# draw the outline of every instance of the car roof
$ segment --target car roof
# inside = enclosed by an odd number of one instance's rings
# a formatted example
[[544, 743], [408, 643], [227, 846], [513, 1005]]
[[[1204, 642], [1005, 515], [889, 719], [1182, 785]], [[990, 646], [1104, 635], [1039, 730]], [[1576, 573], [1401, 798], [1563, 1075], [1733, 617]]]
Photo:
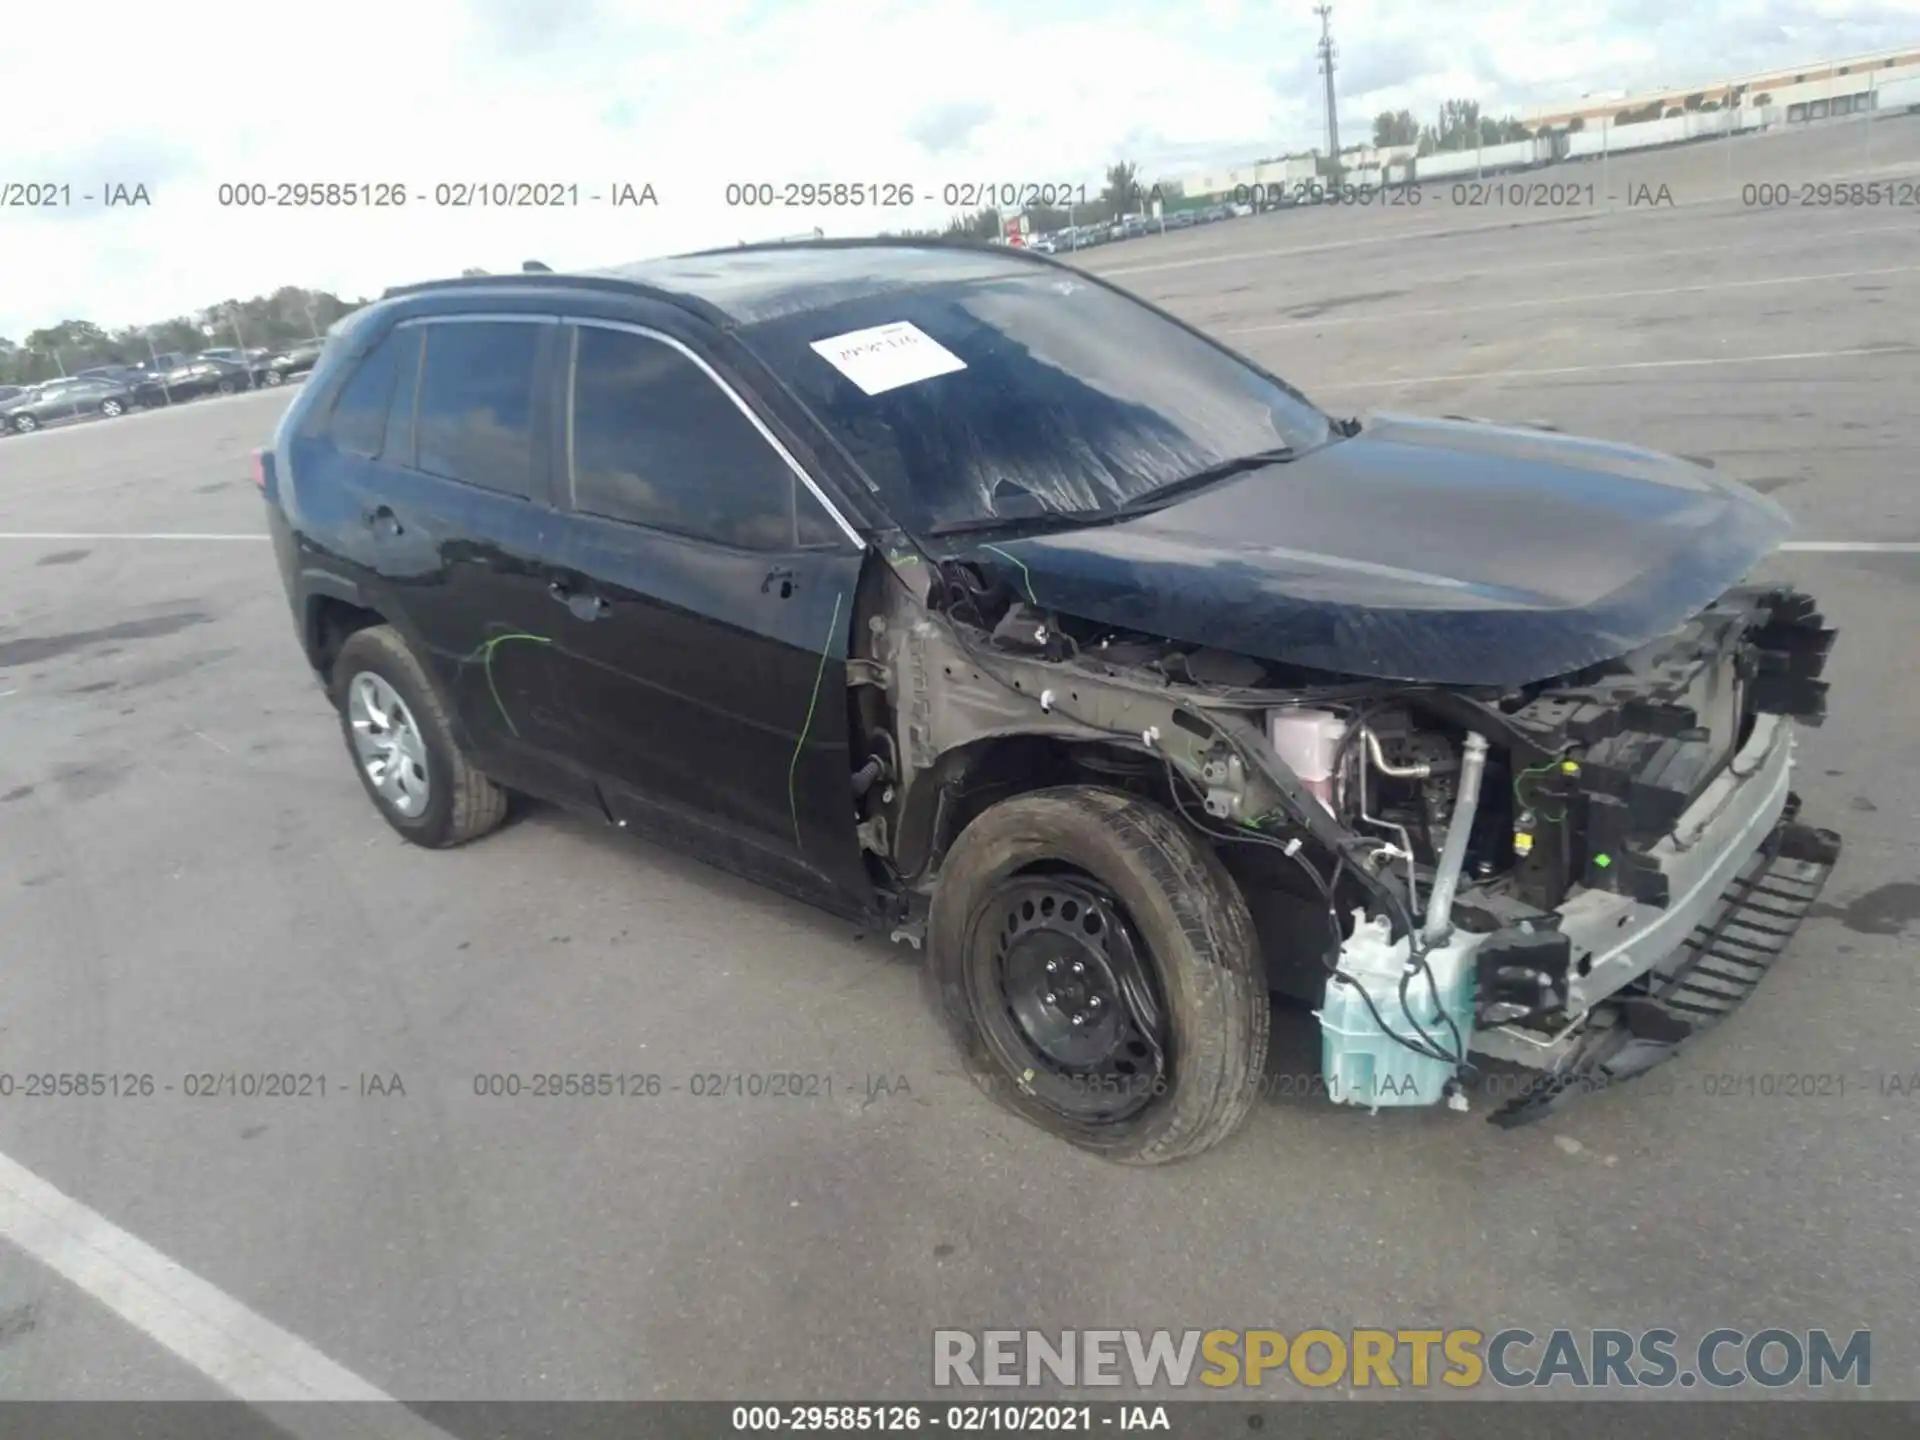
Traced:
[[622, 291], [678, 305], [724, 327], [742, 326], [895, 291], [1031, 274], [1033, 266], [1055, 263], [1015, 248], [941, 240], [856, 239], [766, 243], [712, 250], [589, 271], [569, 272], [535, 271], [427, 282], [390, 288], [382, 298], [472, 288], [477, 290], [545, 288], [552, 286]]

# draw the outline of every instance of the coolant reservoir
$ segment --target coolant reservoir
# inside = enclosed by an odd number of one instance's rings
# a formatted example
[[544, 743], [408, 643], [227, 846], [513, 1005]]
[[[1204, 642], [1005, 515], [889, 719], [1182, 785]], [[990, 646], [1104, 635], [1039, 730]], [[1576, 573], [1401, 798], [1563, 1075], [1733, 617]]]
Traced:
[[1330, 813], [1334, 808], [1334, 769], [1340, 746], [1348, 728], [1348, 721], [1342, 716], [1323, 710], [1291, 708], [1271, 710], [1268, 714], [1269, 739], [1276, 755]]

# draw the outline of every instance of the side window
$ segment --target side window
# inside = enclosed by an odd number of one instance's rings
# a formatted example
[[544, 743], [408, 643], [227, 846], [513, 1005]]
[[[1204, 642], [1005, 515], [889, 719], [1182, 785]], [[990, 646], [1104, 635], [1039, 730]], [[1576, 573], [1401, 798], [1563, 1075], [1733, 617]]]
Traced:
[[522, 498], [531, 498], [533, 474], [533, 423], [534, 382], [543, 324], [504, 321], [429, 324], [422, 328], [423, 355], [414, 420], [418, 469]]
[[379, 456], [396, 374], [396, 353], [400, 339], [397, 334], [389, 334], [373, 351], [363, 357], [335, 400], [327, 430], [334, 446], [344, 452], [368, 458]]
[[787, 549], [795, 544], [795, 476], [767, 440], [702, 368], [670, 345], [630, 332], [583, 325], [577, 331], [571, 439], [573, 502], [578, 511], [751, 549]]
[[819, 499], [795, 477], [795, 497], [796, 543], [801, 548], [832, 547], [843, 543], [843, 534]]
[[380, 455], [390, 463], [411, 468], [416, 466], [414, 419], [422, 335], [418, 327], [408, 327], [397, 331], [392, 338], [396, 345], [396, 376]]

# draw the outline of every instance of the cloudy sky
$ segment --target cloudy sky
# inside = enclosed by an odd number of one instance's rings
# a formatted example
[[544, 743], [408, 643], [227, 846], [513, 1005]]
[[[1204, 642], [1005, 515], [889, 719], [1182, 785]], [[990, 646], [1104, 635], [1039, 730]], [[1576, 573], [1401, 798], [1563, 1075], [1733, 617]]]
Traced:
[[[55, 209], [0, 208], [0, 338], [73, 317], [110, 327], [152, 321], [293, 283], [364, 296], [393, 283], [540, 258], [557, 267], [597, 265], [821, 227], [834, 235], [943, 222], [939, 193], [948, 182], [1082, 182], [1097, 191], [1103, 165], [1124, 156], [1153, 177], [1320, 144], [1324, 139], [1311, 0], [356, 0], [294, 6], [251, 0], [89, 0], [84, 6], [16, 6], [0, 44], [0, 181], [70, 184], [74, 203]], [[1335, 0], [1342, 139], [1361, 137], [1377, 110], [1406, 106], [1425, 119], [1449, 96], [1475, 97], [1494, 114], [1600, 90], [1674, 84], [1920, 41], [1920, 0], [1601, 0], [1436, 4], [1429, 0]], [[933, 200], [909, 211], [748, 210], [726, 204], [728, 182], [905, 182]], [[401, 210], [240, 209], [220, 205], [223, 182], [397, 182], [414, 198]], [[578, 207], [515, 211], [435, 206], [438, 184], [536, 180], [579, 186]], [[151, 206], [108, 210], [79, 198], [117, 183], [146, 185]], [[622, 209], [586, 197], [651, 183], [659, 204]]]

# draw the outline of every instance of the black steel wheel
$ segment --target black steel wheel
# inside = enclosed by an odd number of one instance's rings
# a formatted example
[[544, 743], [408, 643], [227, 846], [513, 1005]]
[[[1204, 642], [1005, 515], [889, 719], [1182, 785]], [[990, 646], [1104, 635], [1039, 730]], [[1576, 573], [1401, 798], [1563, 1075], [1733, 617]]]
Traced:
[[1035, 1096], [1064, 1117], [1088, 1124], [1109, 1124], [1142, 1110], [1165, 1093], [1168, 1082], [1163, 1004], [1133, 928], [1110, 894], [1084, 873], [1069, 872], [1016, 876], [995, 889], [977, 913], [966, 952], [968, 997], [993, 1056], [1008, 1074], [1025, 1077]]
[[1161, 1164], [1200, 1152], [1234, 1132], [1251, 1106], [1265, 1061], [1270, 1003], [1246, 901], [1205, 840], [1167, 810], [1133, 794], [1099, 787], [1068, 786], [1017, 796], [993, 805], [965, 827], [946, 855], [928, 917], [929, 983], [971, 1075], [994, 1099], [1016, 1114], [1084, 1149], [1124, 1163]]

